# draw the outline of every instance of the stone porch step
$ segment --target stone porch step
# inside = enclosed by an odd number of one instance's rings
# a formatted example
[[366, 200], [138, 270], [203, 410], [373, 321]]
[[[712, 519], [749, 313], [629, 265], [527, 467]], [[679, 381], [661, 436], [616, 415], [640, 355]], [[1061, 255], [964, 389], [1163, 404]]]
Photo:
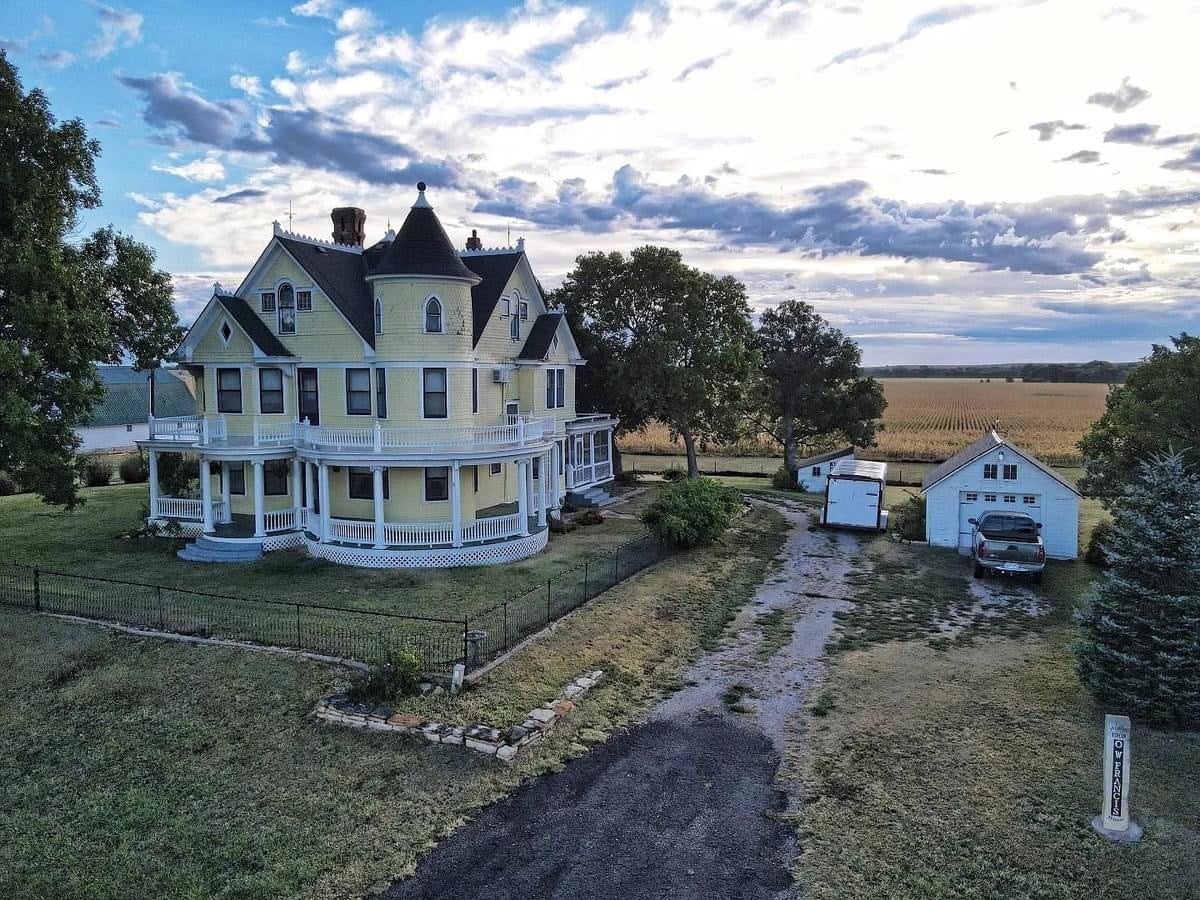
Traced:
[[177, 556], [182, 559], [190, 561], [240, 563], [259, 560], [263, 554], [263, 546], [261, 541], [217, 541], [202, 535], [197, 540], [178, 551]]

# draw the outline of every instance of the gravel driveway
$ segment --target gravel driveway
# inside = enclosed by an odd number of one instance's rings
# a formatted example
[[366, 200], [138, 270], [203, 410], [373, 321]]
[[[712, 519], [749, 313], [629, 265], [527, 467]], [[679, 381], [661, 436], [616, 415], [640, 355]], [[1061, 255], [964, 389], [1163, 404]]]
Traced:
[[809, 529], [813, 513], [791, 504], [781, 508], [790, 525], [780, 564], [736, 618], [720, 648], [697, 659], [685, 676], [686, 687], [659, 703], [645, 723], [624, 730], [557, 773], [540, 778], [475, 818], [425, 857], [413, 877], [393, 885], [384, 896], [391, 898], [471, 897], [522, 898], [783, 898], [791, 895], [792, 829], [771, 815], [786, 810], [790, 801], [777, 776], [782, 756], [802, 739], [803, 711], [820, 679], [822, 649], [849, 590], [843, 579], [859, 541], [852, 535]]

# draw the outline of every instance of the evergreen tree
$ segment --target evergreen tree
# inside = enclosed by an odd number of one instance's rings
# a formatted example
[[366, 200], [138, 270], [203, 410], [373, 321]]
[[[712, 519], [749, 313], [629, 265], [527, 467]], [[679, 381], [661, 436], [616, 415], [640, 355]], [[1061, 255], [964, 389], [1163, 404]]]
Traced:
[[1089, 597], [1087, 606], [1077, 615], [1086, 635], [1077, 649], [1079, 675], [1099, 701], [1114, 705], [1113, 711], [1162, 724], [1193, 728], [1200, 723], [1200, 473], [1188, 467], [1182, 454], [1156, 455], [1140, 465], [1138, 475], [1114, 504], [1114, 526], [1103, 548], [1110, 567]]

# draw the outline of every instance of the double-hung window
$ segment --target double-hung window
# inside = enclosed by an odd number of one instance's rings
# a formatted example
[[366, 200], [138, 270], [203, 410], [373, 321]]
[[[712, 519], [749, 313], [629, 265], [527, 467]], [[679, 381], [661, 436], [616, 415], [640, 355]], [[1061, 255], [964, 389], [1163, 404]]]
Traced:
[[348, 415], [371, 415], [371, 381], [370, 368], [348, 368], [346, 372], [346, 407]]
[[472, 413], [476, 415], [479, 411], [479, 372], [478, 368], [471, 369], [472, 381]]
[[1003, 480], [1017, 480], [1017, 465], [1013, 464], [1005, 464], [1003, 468]]
[[232, 495], [246, 495], [245, 466], [244, 462], [229, 463], [229, 490]]
[[273, 313], [276, 309], [276, 297], [274, 292], [262, 292], [260, 296], [260, 310], [265, 313]]
[[[350, 499], [358, 499], [373, 500], [374, 494], [373, 473], [370, 468], [349, 467], [348, 472], [348, 495]], [[389, 470], [384, 467], [382, 475], [383, 498], [389, 500]]]
[[388, 417], [387, 408], [386, 369], [380, 368], [376, 370], [376, 414], [378, 418], [384, 419]]
[[565, 406], [565, 369], [546, 369], [546, 405], [547, 409], [561, 408]]
[[267, 460], [264, 465], [264, 496], [284, 496], [288, 494], [288, 475], [290, 466], [287, 460]]
[[296, 321], [295, 294], [293, 288], [289, 284], [284, 284], [279, 287], [278, 297], [277, 332], [282, 335], [292, 335], [296, 333]]
[[260, 414], [284, 414], [284, 395], [281, 368], [263, 368], [259, 370], [260, 394]]
[[222, 413], [242, 413], [241, 376], [241, 370], [236, 368], [219, 368], [217, 372], [217, 412]]
[[424, 418], [447, 418], [448, 413], [447, 400], [447, 368], [427, 368], [422, 370], [423, 388], [422, 408]]
[[510, 316], [510, 338], [514, 340], [519, 339], [520, 333], [520, 317], [514, 314]]
[[430, 298], [427, 302], [425, 307], [424, 326], [425, 333], [443, 333], [443, 321], [442, 306], [440, 302], [437, 298]]
[[998, 477], [998, 464], [984, 464], [983, 469], [983, 476], [985, 480], [996, 480]]
[[426, 501], [443, 501], [449, 499], [449, 467], [434, 467], [424, 469], [425, 476], [424, 497]]
[[312, 291], [297, 291], [297, 309], [300, 311], [312, 311]]
[[520, 301], [519, 304], [520, 320], [528, 320], [528, 311], [529, 313], [528, 303], [524, 301]]

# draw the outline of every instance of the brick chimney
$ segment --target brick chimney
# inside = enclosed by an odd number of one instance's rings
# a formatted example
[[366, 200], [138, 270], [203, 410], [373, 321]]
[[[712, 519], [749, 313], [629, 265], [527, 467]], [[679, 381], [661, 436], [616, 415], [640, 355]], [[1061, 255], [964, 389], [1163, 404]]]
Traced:
[[471, 235], [466, 242], [466, 249], [472, 251], [482, 250], [483, 247], [482, 240], [478, 237], [476, 228], [471, 230]]
[[333, 225], [332, 240], [337, 243], [362, 247], [365, 235], [365, 210], [355, 207], [333, 208], [331, 215]]

